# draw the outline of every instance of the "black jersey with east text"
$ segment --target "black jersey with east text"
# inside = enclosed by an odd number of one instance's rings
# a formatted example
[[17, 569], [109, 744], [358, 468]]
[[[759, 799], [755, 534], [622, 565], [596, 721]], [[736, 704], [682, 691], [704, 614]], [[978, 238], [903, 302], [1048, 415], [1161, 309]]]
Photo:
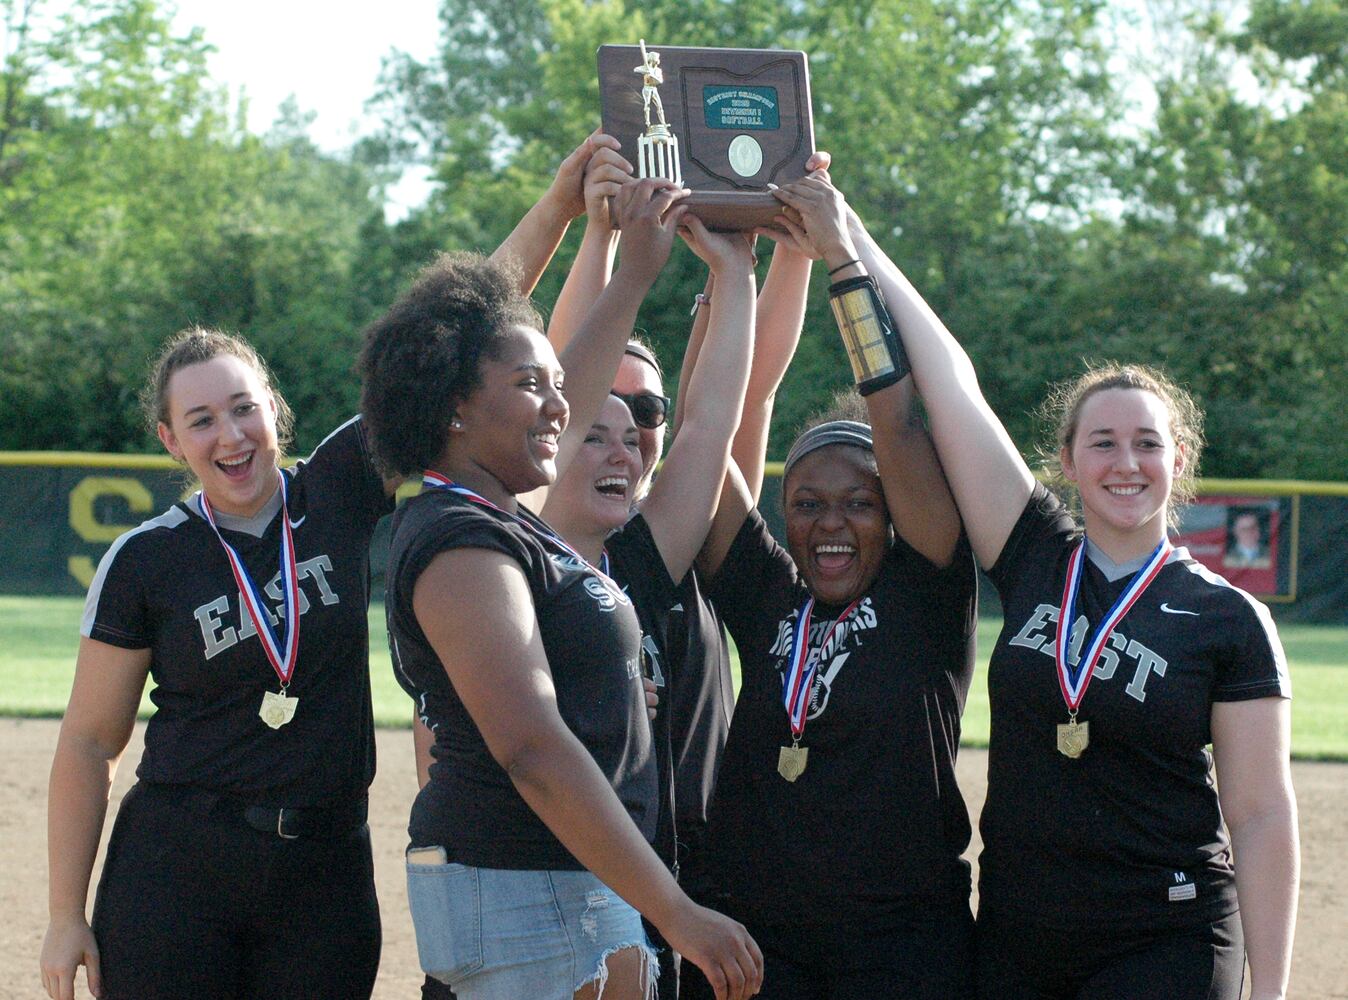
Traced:
[[[1268, 609], [1176, 549], [1109, 638], [1080, 705], [1079, 720], [1090, 723], [1089, 747], [1075, 760], [1056, 749], [1056, 727], [1069, 718], [1056, 675], [1054, 644], [1068, 559], [1081, 534], [1057, 498], [1038, 486], [990, 573], [1001, 594], [1005, 621], [990, 662], [991, 736], [987, 800], [981, 816], [980, 903], [1049, 927], [1203, 924], [1236, 909], [1229, 845], [1218, 804], [1209, 751], [1212, 703], [1291, 695], [1285, 660]], [[1071, 662], [1076, 664], [1089, 635], [1131, 580], [1130, 572], [1111, 581], [1091, 557], [1086, 559], [1072, 636]]]
[[[290, 470], [288, 511], [293, 531], [299, 583], [299, 651], [288, 694], [299, 699], [293, 720], [278, 730], [269, 728], [257, 715], [265, 692], [279, 690], [279, 680], [263, 650], [219, 540], [202, 515], [198, 494], [121, 536], [106, 553], [88, 592], [82, 631], [87, 637], [126, 649], [151, 649], [151, 698], [156, 710], [148, 723], [138, 777], [149, 782], [196, 785], [276, 806], [326, 806], [365, 792], [375, 771], [368, 665], [369, 544], [378, 519], [393, 507], [371, 459], [363, 423], [356, 417], [329, 436], [310, 457]], [[221, 529], [265, 595], [278, 638], [284, 633], [279, 563], [281, 516], [279, 510], [260, 537], [226, 528]]]
[[[656, 684], [659, 699], [654, 727], [661, 780], [661, 831], [654, 842], [666, 862], [682, 861], [703, 838], [707, 813], [733, 711], [734, 694], [727, 645], [719, 615], [702, 590], [698, 574], [692, 568], [677, 586], [671, 581], [645, 519], [639, 513], [606, 541], [615, 579], [627, 589], [642, 621], [648, 673]], [[680, 846], [676, 854], [673, 843], [676, 834]]]
[[[395, 515], [389, 562], [386, 606], [395, 671], [435, 738], [430, 778], [413, 805], [409, 833], [413, 844], [444, 846], [452, 860], [478, 867], [514, 869], [577, 869], [582, 867], [523, 800], [503, 768], [496, 762], [417, 621], [412, 604], [415, 582], [436, 555], [457, 548], [488, 549], [518, 562], [531, 590], [541, 638], [553, 678], [560, 717], [595, 759], [634, 822], [649, 841], [653, 837], [657, 818], [657, 780], [641, 675], [641, 629], [630, 601], [616, 584], [551, 540], [552, 530], [522, 507], [519, 520], [442, 489], [430, 489], [406, 502]], [[492, 622], [481, 622], [481, 644], [492, 647]]]
[[815, 604], [807, 642], [820, 655], [801, 743], [809, 752], [807, 768], [791, 783], [778, 774], [779, 749], [792, 743], [782, 691], [793, 630], [808, 593], [788, 553], [775, 542], [758, 512], [753, 511], [737, 536], [710, 593], [726, 622], [740, 654], [742, 681], [711, 812], [704, 862], [690, 876], [697, 895], [710, 901], [724, 895], [733, 911], [755, 914], [768, 922], [857, 920], [927, 901], [944, 903], [968, 898], [969, 867], [960, 857], [970, 838], [969, 817], [954, 777], [961, 716], [972, 672], [976, 579], [968, 545], [962, 542], [950, 567], [937, 569], [900, 540], [886, 553], [879, 576], [848, 617], [833, 627], [845, 608]]

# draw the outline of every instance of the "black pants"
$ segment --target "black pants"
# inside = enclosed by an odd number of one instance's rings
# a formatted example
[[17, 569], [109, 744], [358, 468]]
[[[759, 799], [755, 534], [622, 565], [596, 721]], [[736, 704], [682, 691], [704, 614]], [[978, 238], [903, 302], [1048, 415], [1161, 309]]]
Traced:
[[112, 833], [95, 904], [93, 926], [100, 952], [105, 1000], [304, 998], [369, 998], [379, 962], [381, 935], [368, 828], [363, 824], [338, 837], [286, 839], [251, 828], [238, 813], [209, 814], [186, 806], [157, 786], [138, 784], [124, 797]]
[[[841, 911], [829, 922], [817, 922], [828, 914], [800, 914], [801, 921], [767, 924], [712, 903], [714, 907], [743, 922], [764, 954], [764, 983], [757, 1000], [963, 1000], [973, 995], [973, 919], [967, 904], [917, 905], [895, 913], [858, 920]], [[681, 1000], [709, 1000], [715, 995], [700, 970], [685, 960], [681, 972]]]
[[1118, 927], [1106, 934], [1050, 930], [981, 907], [977, 923], [978, 995], [989, 1000], [1155, 1000], [1239, 1000], [1245, 963], [1243, 937], [1238, 912], [1219, 921], [1190, 928], [1170, 929], [1142, 926], [1134, 931]]

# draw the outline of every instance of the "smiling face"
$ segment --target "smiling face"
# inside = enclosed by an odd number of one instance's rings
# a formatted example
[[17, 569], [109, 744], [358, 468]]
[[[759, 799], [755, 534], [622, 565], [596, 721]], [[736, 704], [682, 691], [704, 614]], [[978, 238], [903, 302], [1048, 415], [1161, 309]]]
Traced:
[[480, 363], [481, 384], [457, 408], [449, 433], [444, 463], [451, 476], [495, 503], [511, 503], [515, 495], [555, 482], [558, 440], [568, 421], [569, 409], [562, 392], [563, 373], [553, 350], [541, 333], [524, 325], [511, 326], [501, 338], [494, 358], [484, 356]]
[[176, 459], [185, 462], [199, 481], [212, 506], [223, 513], [247, 517], [261, 509], [279, 485], [277, 466], [279, 455], [276, 425], [276, 403], [256, 371], [239, 357], [223, 354], [180, 368], [172, 373], [166, 386], [167, 422], [160, 422], [157, 429], [161, 442]]
[[1128, 388], [1111, 388], [1095, 393], [1083, 401], [1070, 448], [1064, 448], [1061, 456], [1064, 473], [1080, 492], [1087, 534], [1115, 560], [1124, 561], [1149, 552], [1165, 536], [1167, 511], [1174, 478], [1183, 470], [1184, 456], [1171, 433], [1169, 413], [1163, 401], [1151, 392]]
[[[631, 355], [624, 354], [612, 387], [613, 391], [627, 395], [647, 394], [663, 395], [663, 388], [655, 370], [644, 361]], [[639, 500], [648, 492], [653, 475], [663, 450], [666, 424], [653, 429], [638, 428], [639, 443], [642, 460], [642, 475], [634, 496]]]
[[873, 455], [860, 447], [830, 444], [807, 454], [793, 465], [784, 485], [786, 527], [789, 551], [809, 588], [818, 600], [828, 604], [843, 605], [864, 594], [878, 575], [891, 538], [891, 526]]
[[626, 404], [610, 395], [585, 437], [577, 454], [550, 494], [547, 508], [550, 520], [567, 536], [579, 541], [600, 540], [627, 522], [642, 469], [642, 458], [639, 448], [638, 431]]

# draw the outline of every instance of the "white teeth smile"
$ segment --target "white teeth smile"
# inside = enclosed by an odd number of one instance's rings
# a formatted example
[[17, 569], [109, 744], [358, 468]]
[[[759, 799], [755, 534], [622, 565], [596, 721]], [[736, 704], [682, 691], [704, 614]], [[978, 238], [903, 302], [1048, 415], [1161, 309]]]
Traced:
[[834, 545], [824, 545], [816, 546], [815, 550], [816, 554], [831, 554], [835, 553], [844, 554], [851, 554], [856, 551], [854, 547], [849, 545], [844, 545], [836, 544]]
[[232, 468], [244, 465], [254, 457], [250, 454], [236, 458], [218, 460], [217, 464], [227, 468]]
[[537, 432], [531, 435], [533, 438], [542, 442], [554, 445], [557, 445], [558, 436], [558, 432]]
[[1144, 486], [1140, 484], [1130, 485], [1106, 486], [1107, 491], [1114, 495], [1123, 496], [1130, 496], [1139, 494], [1143, 491]]

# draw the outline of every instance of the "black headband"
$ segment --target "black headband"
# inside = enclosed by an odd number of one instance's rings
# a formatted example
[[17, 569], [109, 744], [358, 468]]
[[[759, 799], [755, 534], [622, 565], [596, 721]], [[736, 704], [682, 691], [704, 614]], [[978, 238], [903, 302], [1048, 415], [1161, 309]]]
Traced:
[[829, 445], [842, 444], [859, 447], [873, 452], [873, 439], [871, 427], [866, 424], [849, 420], [835, 420], [823, 423], [809, 429], [800, 435], [792, 446], [784, 463], [783, 478], [788, 473], [793, 465], [810, 452]]
[[663, 371], [653, 352], [639, 341], [629, 340], [623, 352], [647, 363], [653, 368], [663, 385]]

